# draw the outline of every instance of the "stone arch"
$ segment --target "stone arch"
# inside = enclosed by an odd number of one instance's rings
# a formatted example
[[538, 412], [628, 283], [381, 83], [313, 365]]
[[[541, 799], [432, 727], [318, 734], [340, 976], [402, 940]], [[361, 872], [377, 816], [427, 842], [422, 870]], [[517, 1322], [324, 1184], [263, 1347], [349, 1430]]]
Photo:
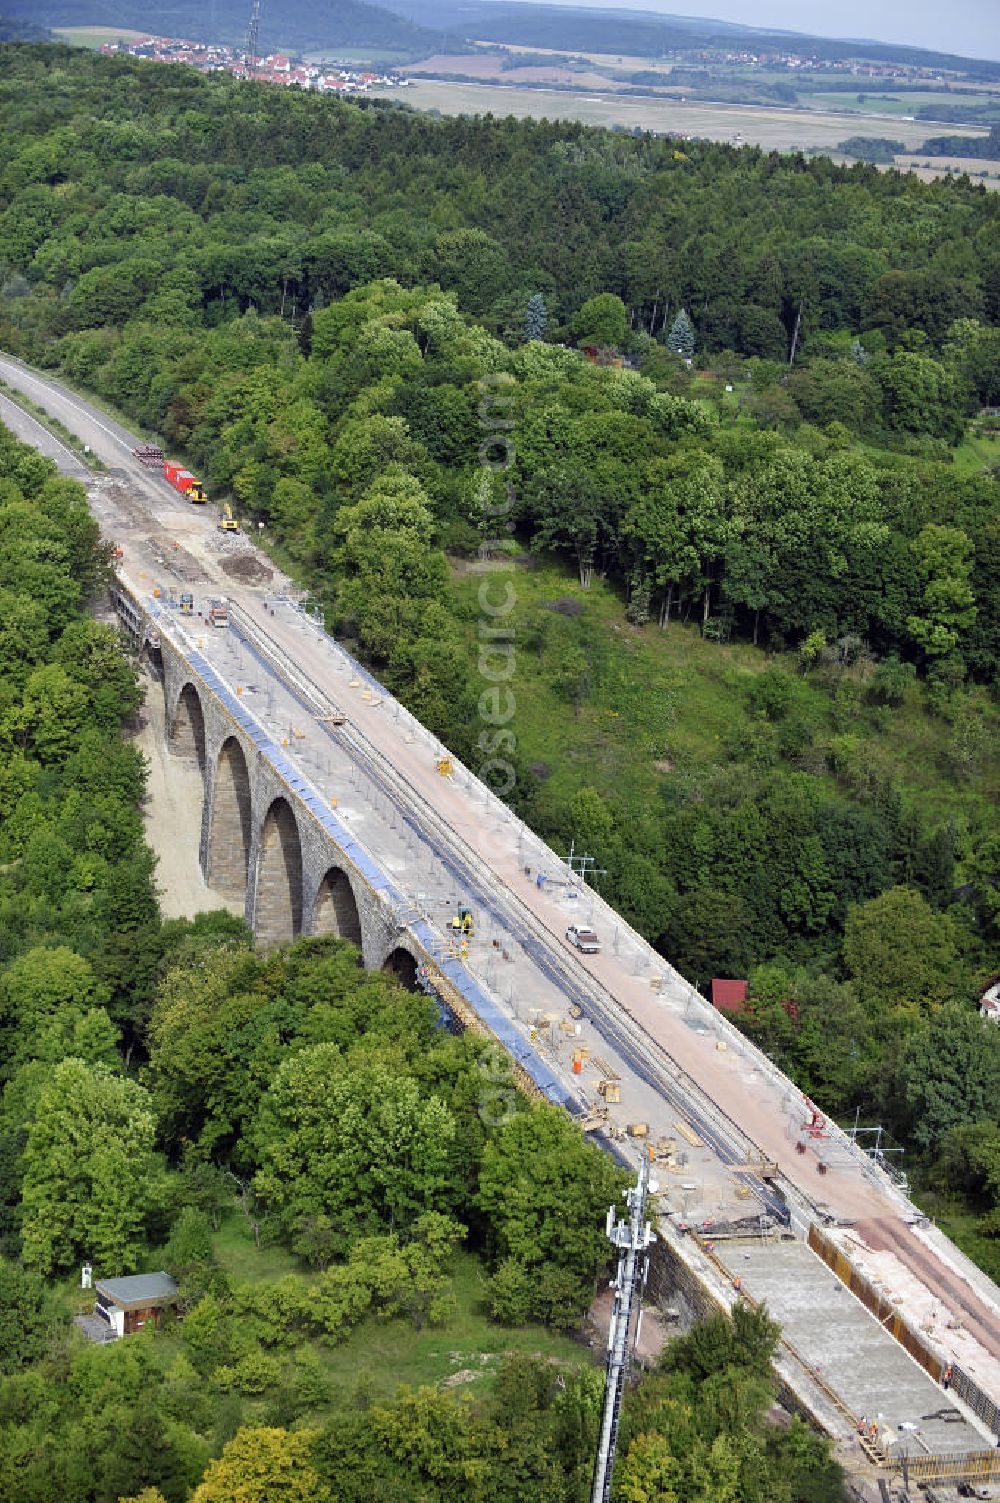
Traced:
[[210, 829], [208, 842], [207, 879], [209, 884], [227, 897], [243, 898], [246, 893], [252, 830], [252, 801], [249, 772], [245, 755], [238, 739], [229, 736], [220, 749], [212, 792]]
[[186, 682], [178, 696], [168, 734], [168, 743], [173, 753], [186, 760], [195, 761], [204, 775], [206, 756], [206, 737], [204, 716], [200, 697], [192, 682]]
[[265, 946], [280, 944], [295, 938], [302, 933], [303, 887], [303, 867], [300, 837], [292, 808], [284, 798], [278, 797], [269, 807], [263, 823], [260, 840], [254, 911], [254, 928], [259, 943]]
[[417, 961], [409, 951], [402, 947], [396, 947], [388, 956], [383, 963], [382, 970], [395, 976], [408, 991], [419, 991], [417, 978], [418, 968]]
[[314, 905], [312, 931], [316, 935], [334, 934], [362, 948], [362, 931], [359, 910], [351, 885], [344, 871], [332, 866], [326, 873], [320, 885]]

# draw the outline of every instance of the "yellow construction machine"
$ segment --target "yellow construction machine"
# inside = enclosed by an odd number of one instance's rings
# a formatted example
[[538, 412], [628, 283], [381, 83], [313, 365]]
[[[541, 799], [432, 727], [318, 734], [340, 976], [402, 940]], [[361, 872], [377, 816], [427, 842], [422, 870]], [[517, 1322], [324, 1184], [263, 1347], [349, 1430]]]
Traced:
[[238, 521], [235, 517], [231, 504], [227, 501], [221, 502], [222, 512], [218, 525], [219, 530], [227, 532], [237, 532], [240, 530]]
[[472, 937], [474, 933], [474, 922], [471, 910], [466, 905], [460, 905], [456, 914], [452, 917], [451, 928], [454, 936], [461, 935], [467, 937]]

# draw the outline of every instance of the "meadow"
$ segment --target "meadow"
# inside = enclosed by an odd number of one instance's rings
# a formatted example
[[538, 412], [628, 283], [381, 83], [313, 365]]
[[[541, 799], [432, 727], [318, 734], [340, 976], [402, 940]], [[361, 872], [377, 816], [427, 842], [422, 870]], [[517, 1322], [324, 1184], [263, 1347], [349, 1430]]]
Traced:
[[[415, 78], [404, 96], [411, 106], [448, 115], [486, 115], [573, 121], [610, 128], [614, 126], [728, 142], [735, 141], [788, 152], [812, 147], [832, 152], [845, 137], [858, 131], [854, 119], [804, 108], [792, 109], [702, 103], [658, 96], [625, 97], [603, 90], [590, 96], [546, 88], [517, 88], [507, 85], [457, 83]], [[934, 129], [927, 122], [891, 121], [891, 135], [915, 151]], [[881, 121], [871, 134], [884, 134]], [[970, 135], [985, 135], [983, 131], [968, 131]], [[979, 162], [980, 171], [990, 164]]]

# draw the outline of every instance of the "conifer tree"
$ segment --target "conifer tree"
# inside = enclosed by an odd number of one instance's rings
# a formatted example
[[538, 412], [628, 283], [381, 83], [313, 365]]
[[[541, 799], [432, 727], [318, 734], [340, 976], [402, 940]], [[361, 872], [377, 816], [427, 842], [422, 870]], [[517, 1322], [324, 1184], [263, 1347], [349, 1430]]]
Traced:
[[681, 309], [674, 320], [667, 338], [667, 345], [671, 352], [688, 362], [693, 358], [695, 347], [695, 338], [693, 326], [686, 310]]
[[548, 316], [543, 295], [537, 291], [530, 299], [527, 306], [524, 323], [524, 337], [526, 342], [543, 340], [548, 321]]

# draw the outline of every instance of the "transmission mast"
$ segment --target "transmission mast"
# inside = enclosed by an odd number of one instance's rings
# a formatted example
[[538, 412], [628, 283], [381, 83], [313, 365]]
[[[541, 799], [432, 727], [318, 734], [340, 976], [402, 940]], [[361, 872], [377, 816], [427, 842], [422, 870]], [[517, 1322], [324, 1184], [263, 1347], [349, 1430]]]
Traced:
[[249, 77], [258, 60], [259, 32], [259, 27], [261, 7], [261, 0], [252, 0], [251, 10], [246, 41], [246, 53], [244, 63], [244, 76]]
[[[619, 1250], [619, 1256], [610, 1329], [605, 1396], [591, 1498], [591, 1503], [609, 1503], [619, 1427], [620, 1410], [631, 1353], [638, 1339], [641, 1316], [641, 1301], [648, 1273], [649, 1260], [647, 1251], [655, 1236], [646, 1217], [647, 1196], [651, 1192], [648, 1157], [644, 1153], [640, 1166], [637, 1184], [625, 1193], [630, 1216], [627, 1221], [617, 1222], [614, 1204], [608, 1209], [607, 1237]], [[633, 1313], [636, 1317], [634, 1334], [632, 1330]]]

